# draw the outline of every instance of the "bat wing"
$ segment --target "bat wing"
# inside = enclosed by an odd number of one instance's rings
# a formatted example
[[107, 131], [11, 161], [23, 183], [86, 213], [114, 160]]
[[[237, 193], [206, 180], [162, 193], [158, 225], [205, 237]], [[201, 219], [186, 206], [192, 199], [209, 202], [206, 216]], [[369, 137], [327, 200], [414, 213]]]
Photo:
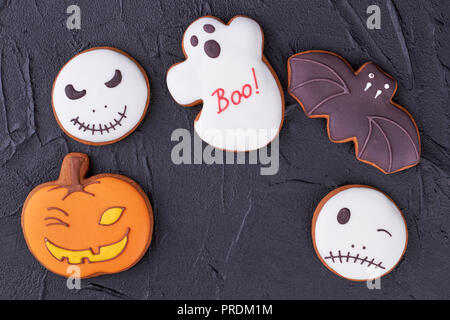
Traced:
[[326, 105], [328, 101], [340, 96], [349, 94], [349, 87], [344, 79], [354, 75], [348, 65], [339, 57], [331, 53], [323, 51], [307, 51], [290, 57], [288, 62], [289, 74], [289, 93], [300, 102], [308, 116], [326, 114], [321, 108]]
[[420, 159], [420, 148], [418, 135], [414, 123], [408, 117], [408, 121], [402, 121], [402, 124], [385, 117], [379, 116], [369, 116], [368, 121], [369, 131], [364, 141], [358, 141], [360, 148], [358, 156], [359, 160], [367, 161], [377, 166], [387, 173], [395, 172], [417, 164]]

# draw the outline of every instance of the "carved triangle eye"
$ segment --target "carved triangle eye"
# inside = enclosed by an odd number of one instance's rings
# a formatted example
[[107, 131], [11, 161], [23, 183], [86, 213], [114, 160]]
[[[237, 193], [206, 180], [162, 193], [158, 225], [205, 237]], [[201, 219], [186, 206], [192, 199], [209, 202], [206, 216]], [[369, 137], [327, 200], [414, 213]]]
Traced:
[[118, 221], [125, 209], [124, 207], [113, 207], [104, 211], [100, 220], [99, 224], [102, 225], [111, 225]]

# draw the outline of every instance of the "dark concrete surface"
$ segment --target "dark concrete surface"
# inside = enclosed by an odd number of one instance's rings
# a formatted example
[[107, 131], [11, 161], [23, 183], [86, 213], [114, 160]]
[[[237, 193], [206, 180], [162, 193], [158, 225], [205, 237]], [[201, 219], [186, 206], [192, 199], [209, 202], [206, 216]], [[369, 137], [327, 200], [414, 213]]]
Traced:
[[[0, 299], [278, 299], [383, 299], [450, 298], [450, 115], [450, 1], [363, 0], [359, 1], [273, 1], [269, 0], [215, 1], [188, 0], [178, 1], [56, 1], [0, 0]], [[389, 176], [355, 159], [353, 144], [333, 144], [326, 137], [324, 119], [308, 119], [286, 91], [285, 121], [280, 136], [280, 170], [276, 176], [260, 176], [260, 165], [173, 165], [170, 157], [173, 146], [170, 136], [175, 128], [193, 129], [193, 121], [201, 107], [182, 108], [171, 99], [165, 83], [166, 70], [174, 63], [182, 60], [181, 38], [185, 28], [195, 19], [204, 15], [214, 15], [226, 21], [238, 14], [248, 15], [260, 23], [265, 33], [265, 52], [286, 90], [287, 82], [286, 60], [291, 54], [310, 49], [324, 49], [339, 53], [356, 68], [371, 59], [398, 80], [399, 87], [394, 100], [406, 107], [416, 120], [422, 139], [422, 158], [419, 166]], [[34, 186], [57, 178], [61, 162], [66, 152], [86, 152], [91, 158], [91, 174], [111, 172], [123, 174], [137, 181], [149, 195], [155, 212], [155, 233], [149, 251], [135, 267], [123, 273], [82, 280], [82, 290], [67, 290], [65, 279], [45, 270], [27, 249], [20, 225], [21, 208], [26, 196]], [[128, 52], [142, 64], [150, 77], [152, 93], [149, 112], [139, 128], [126, 139], [110, 146], [92, 147], [78, 143], [62, 133], [53, 116], [50, 102], [52, 82], [61, 66], [79, 50], [102, 45], [113, 46]], [[408, 225], [409, 241], [405, 256], [395, 270], [381, 280], [381, 290], [369, 290], [364, 283], [355, 283], [337, 277], [320, 263], [312, 247], [310, 227], [313, 210], [322, 197], [334, 188], [350, 183], [369, 184], [389, 194], [403, 211]], [[68, 30], [66, 9], [69, 4], [79, 4], [82, 16], [81, 30]], [[366, 7], [377, 3], [381, 9], [381, 30], [367, 30]]]

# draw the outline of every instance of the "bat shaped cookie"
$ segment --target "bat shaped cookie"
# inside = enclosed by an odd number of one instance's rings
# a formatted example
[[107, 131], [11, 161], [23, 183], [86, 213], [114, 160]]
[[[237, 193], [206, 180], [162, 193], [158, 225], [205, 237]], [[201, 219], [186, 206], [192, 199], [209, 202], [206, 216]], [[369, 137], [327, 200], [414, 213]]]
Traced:
[[397, 82], [373, 63], [368, 61], [355, 72], [343, 58], [334, 53], [320, 50], [313, 50], [299, 53], [290, 57], [288, 61], [289, 86], [289, 93], [299, 102], [307, 116], [311, 118], [321, 117], [327, 119], [327, 129], [330, 140], [338, 143], [353, 141], [355, 145], [355, 154], [358, 160], [372, 165], [387, 174], [403, 170], [418, 164], [420, 160], [420, 139], [417, 127], [412, 117], [406, 109], [392, 101], [397, 88]]

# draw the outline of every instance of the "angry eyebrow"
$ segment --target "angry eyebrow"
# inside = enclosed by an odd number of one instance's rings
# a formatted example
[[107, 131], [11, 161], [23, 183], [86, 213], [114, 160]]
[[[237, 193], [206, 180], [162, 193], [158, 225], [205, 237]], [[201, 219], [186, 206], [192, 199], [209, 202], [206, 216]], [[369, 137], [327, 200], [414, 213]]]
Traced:
[[391, 238], [392, 236], [392, 234], [388, 231], [385, 229], [377, 229], [377, 232], [383, 232], [387, 233]]

